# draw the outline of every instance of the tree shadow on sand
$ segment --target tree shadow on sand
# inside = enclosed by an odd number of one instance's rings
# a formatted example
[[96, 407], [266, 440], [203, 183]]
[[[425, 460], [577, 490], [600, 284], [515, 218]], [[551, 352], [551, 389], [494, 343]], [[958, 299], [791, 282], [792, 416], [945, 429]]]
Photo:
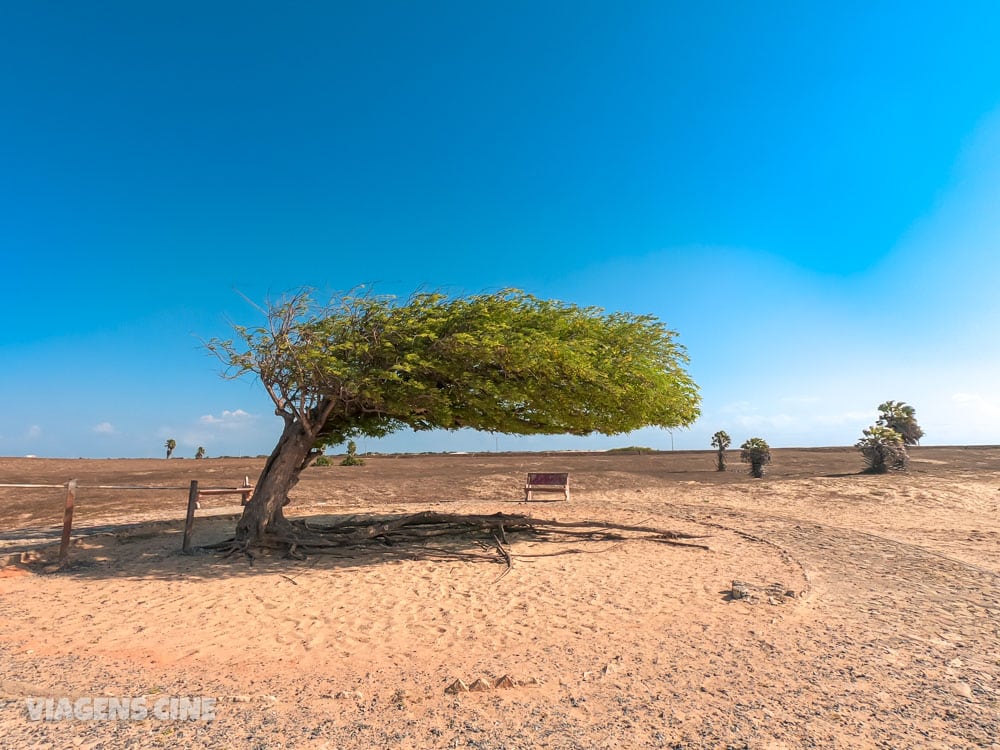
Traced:
[[[85, 529], [72, 543], [67, 563], [57, 566], [58, 544], [52, 543], [21, 552], [19, 566], [34, 573], [92, 578], [235, 578], [277, 573], [294, 583], [295, 572], [314, 567], [333, 570], [415, 560], [434, 562], [464, 561], [500, 564], [498, 580], [510, 570], [515, 559], [605, 551], [608, 543], [650, 542], [704, 550], [709, 547], [691, 540], [705, 537], [657, 528], [596, 521], [556, 521], [519, 514], [447, 514], [427, 510], [420, 513], [325, 515], [294, 518], [283, 535], [268, 535], [251, 549], [244, 548], [232, 536], [234, 516], [199, 519], [191, 554], [181, 553], [183, 521], [174, 521], [111, 525]], [[517, 551], [515, 545], [522, 542], [552, 544], [550, 550], [538, 551], [533, 543], [530, 554]]]

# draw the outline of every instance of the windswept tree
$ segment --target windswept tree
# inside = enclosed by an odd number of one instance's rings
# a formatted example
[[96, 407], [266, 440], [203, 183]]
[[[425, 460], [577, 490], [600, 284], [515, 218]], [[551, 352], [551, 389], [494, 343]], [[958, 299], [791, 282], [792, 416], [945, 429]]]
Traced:
[[722, 472], [726, 470], [726, 461], [725, 452], [731, 443], [731, 438], [726, 432], [720, 430], [713, 435], [711, 445], [717, 449], [717, 471]]
[[917, 445], [924, 434], [915, 417], [915, 408], [901, 401], [888, 401], [878, 405], [879, 415], [876, 425], [894, 430], [899, 434], [903, 441], [904, 445], [909, 446]]
[[907, 469], [909, 459], [903, 437], [895, 430], [886, 426], [876, 425], [862, 431], [863, 435], [856, 445], [865, 460], [868, 473], [885, 473], [890, 470], [902, 471]]
[[169, 439], [165, 442], [166, 454], [166, 458], [170, 459], [174, 450], [175, 450], [177, 444], [174, 439]]
[[236, 542], [246, 549], [266, 540], [295, 543], [295, 530], [281, 512], [302, 471], [328, 447], [359, 436], [379, 437], [404, 428], [419, 430], [469, 428], [503, 434], [619, 434], [647, 426], [673, 427], [690, 425], [699, 415], [699, 392], [685, 369], [688, 359], [675, 334], [654, 318], [542, 300], [517, 290], [458, 297], [422, 292], [404, 300], [371, 294], [350, 294], [325, 305], [316, 305], [306, 291], [263, 309], [266, 323], [259, 327], [235, 326], [235, 340], [212, 339], [207, 346], [226, 364], [228, 376], [256, 375], [260, 380], [284, 423], [282, 434], [264, 466], [253, 495], [237, 525]]
[[771, 463], [772, 459], [768, 443], [764, 439], [757, 437], [753, 437], [744, 442], [741, 447], [741, 461], [750, 465], [749, 471], [752, 477], [757, 478], [762, 478], [764, 473], [764, 466]]

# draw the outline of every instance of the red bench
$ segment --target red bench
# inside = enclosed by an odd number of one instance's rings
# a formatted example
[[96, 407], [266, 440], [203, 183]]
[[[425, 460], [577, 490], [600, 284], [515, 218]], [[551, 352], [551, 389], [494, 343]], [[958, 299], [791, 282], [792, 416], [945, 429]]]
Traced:
[[525, 502], [532, 500], [532, 493], [540, 491], [545, 492], [563, 492], [565, 500], [569, 500], [569, 473], [528, 473], [525, 488]]

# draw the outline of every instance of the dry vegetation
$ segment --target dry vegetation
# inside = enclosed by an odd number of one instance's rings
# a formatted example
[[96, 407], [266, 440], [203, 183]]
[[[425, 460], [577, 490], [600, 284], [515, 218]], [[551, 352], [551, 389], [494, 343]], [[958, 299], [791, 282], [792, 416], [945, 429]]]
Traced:
[[[505, 540], [428, 539], [296, 559], [260, 558], [252, 567], [239, 558], [178, 554], [187, 482], [230, 487], [260, 471], [262, 460], [86, 460], [0, 459], [0, 482], [79, 483], [75, 540], [66, 569], [50, 573], [64, 498], [61, 490], [0, 489], [0, 606], [0, 736], [4, 747], [209, 747], [298, 748], [388, 747], [943, 748], [996, 747], [1000, 729], [1000, 448], [916, 448], [905, 475], [867, 476], [854, 449], [776, 450], [764, 480], [751, 480], [735, 459], [728, 472], [715, 471], [715, 452], [372, 457], [361, 467], [310, 467], [294, 491], [293, 515], [312, 524], [360, 524], [430, 511], [439, 514], [525, 514], [557, 525], [615, 523], [614, 535], [536, 535], [512, 528]], [[220, 699], [214, 722], [32, 722], [26, 716], [25, 697], [204, 695]], [[521, 484], [527, 471], [569, 471], [573, 500], [522, 504]], [[216, 542], [232, 534], [237, 506], [215, 497], [198, 513], [196, 544]], [[663, 545], [648, 528], [700, 537], [708, 549]], [[170, 486], [160, 491], [94, 489], [99, 484]]]

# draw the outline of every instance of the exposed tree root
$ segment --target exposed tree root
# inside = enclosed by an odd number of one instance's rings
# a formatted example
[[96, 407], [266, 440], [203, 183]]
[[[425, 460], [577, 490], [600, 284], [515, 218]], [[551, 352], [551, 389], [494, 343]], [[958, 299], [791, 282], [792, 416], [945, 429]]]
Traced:
[[[707, 550], [706, 545], [685, 541], [705, 537], [646, 526], [637, 526], [596, 521], [555, 521], [518, 514], [445, 514], [432, 511], [424, 511], [415, 514], [382, 517], [352, 516], [331, 524], [320, 524], [304, 519], [295, 519], [282, 524], [279, 532], [268, 532], [256, 539], [243, 541], [233, 538], [206, 547], [228, 556], [238, 553], [248, 557], [252, 565], [256, 551], [271, 550], [299, 560], [310, 554], [321, 554], [352, 557], [377, 547], [392, 548], [416, 557], [429, 557], [497, 560], [507, 567], [501, 578], [513, 568], [513, 557], [509, 548], [516, 537], [538, 541], [557, 541], [569, 539], [595, 542], [610, 541], [642, 540]], [[475, 542], [483, 549], [497, 554], [491, 555], [432, 544], [449, 540]]]

